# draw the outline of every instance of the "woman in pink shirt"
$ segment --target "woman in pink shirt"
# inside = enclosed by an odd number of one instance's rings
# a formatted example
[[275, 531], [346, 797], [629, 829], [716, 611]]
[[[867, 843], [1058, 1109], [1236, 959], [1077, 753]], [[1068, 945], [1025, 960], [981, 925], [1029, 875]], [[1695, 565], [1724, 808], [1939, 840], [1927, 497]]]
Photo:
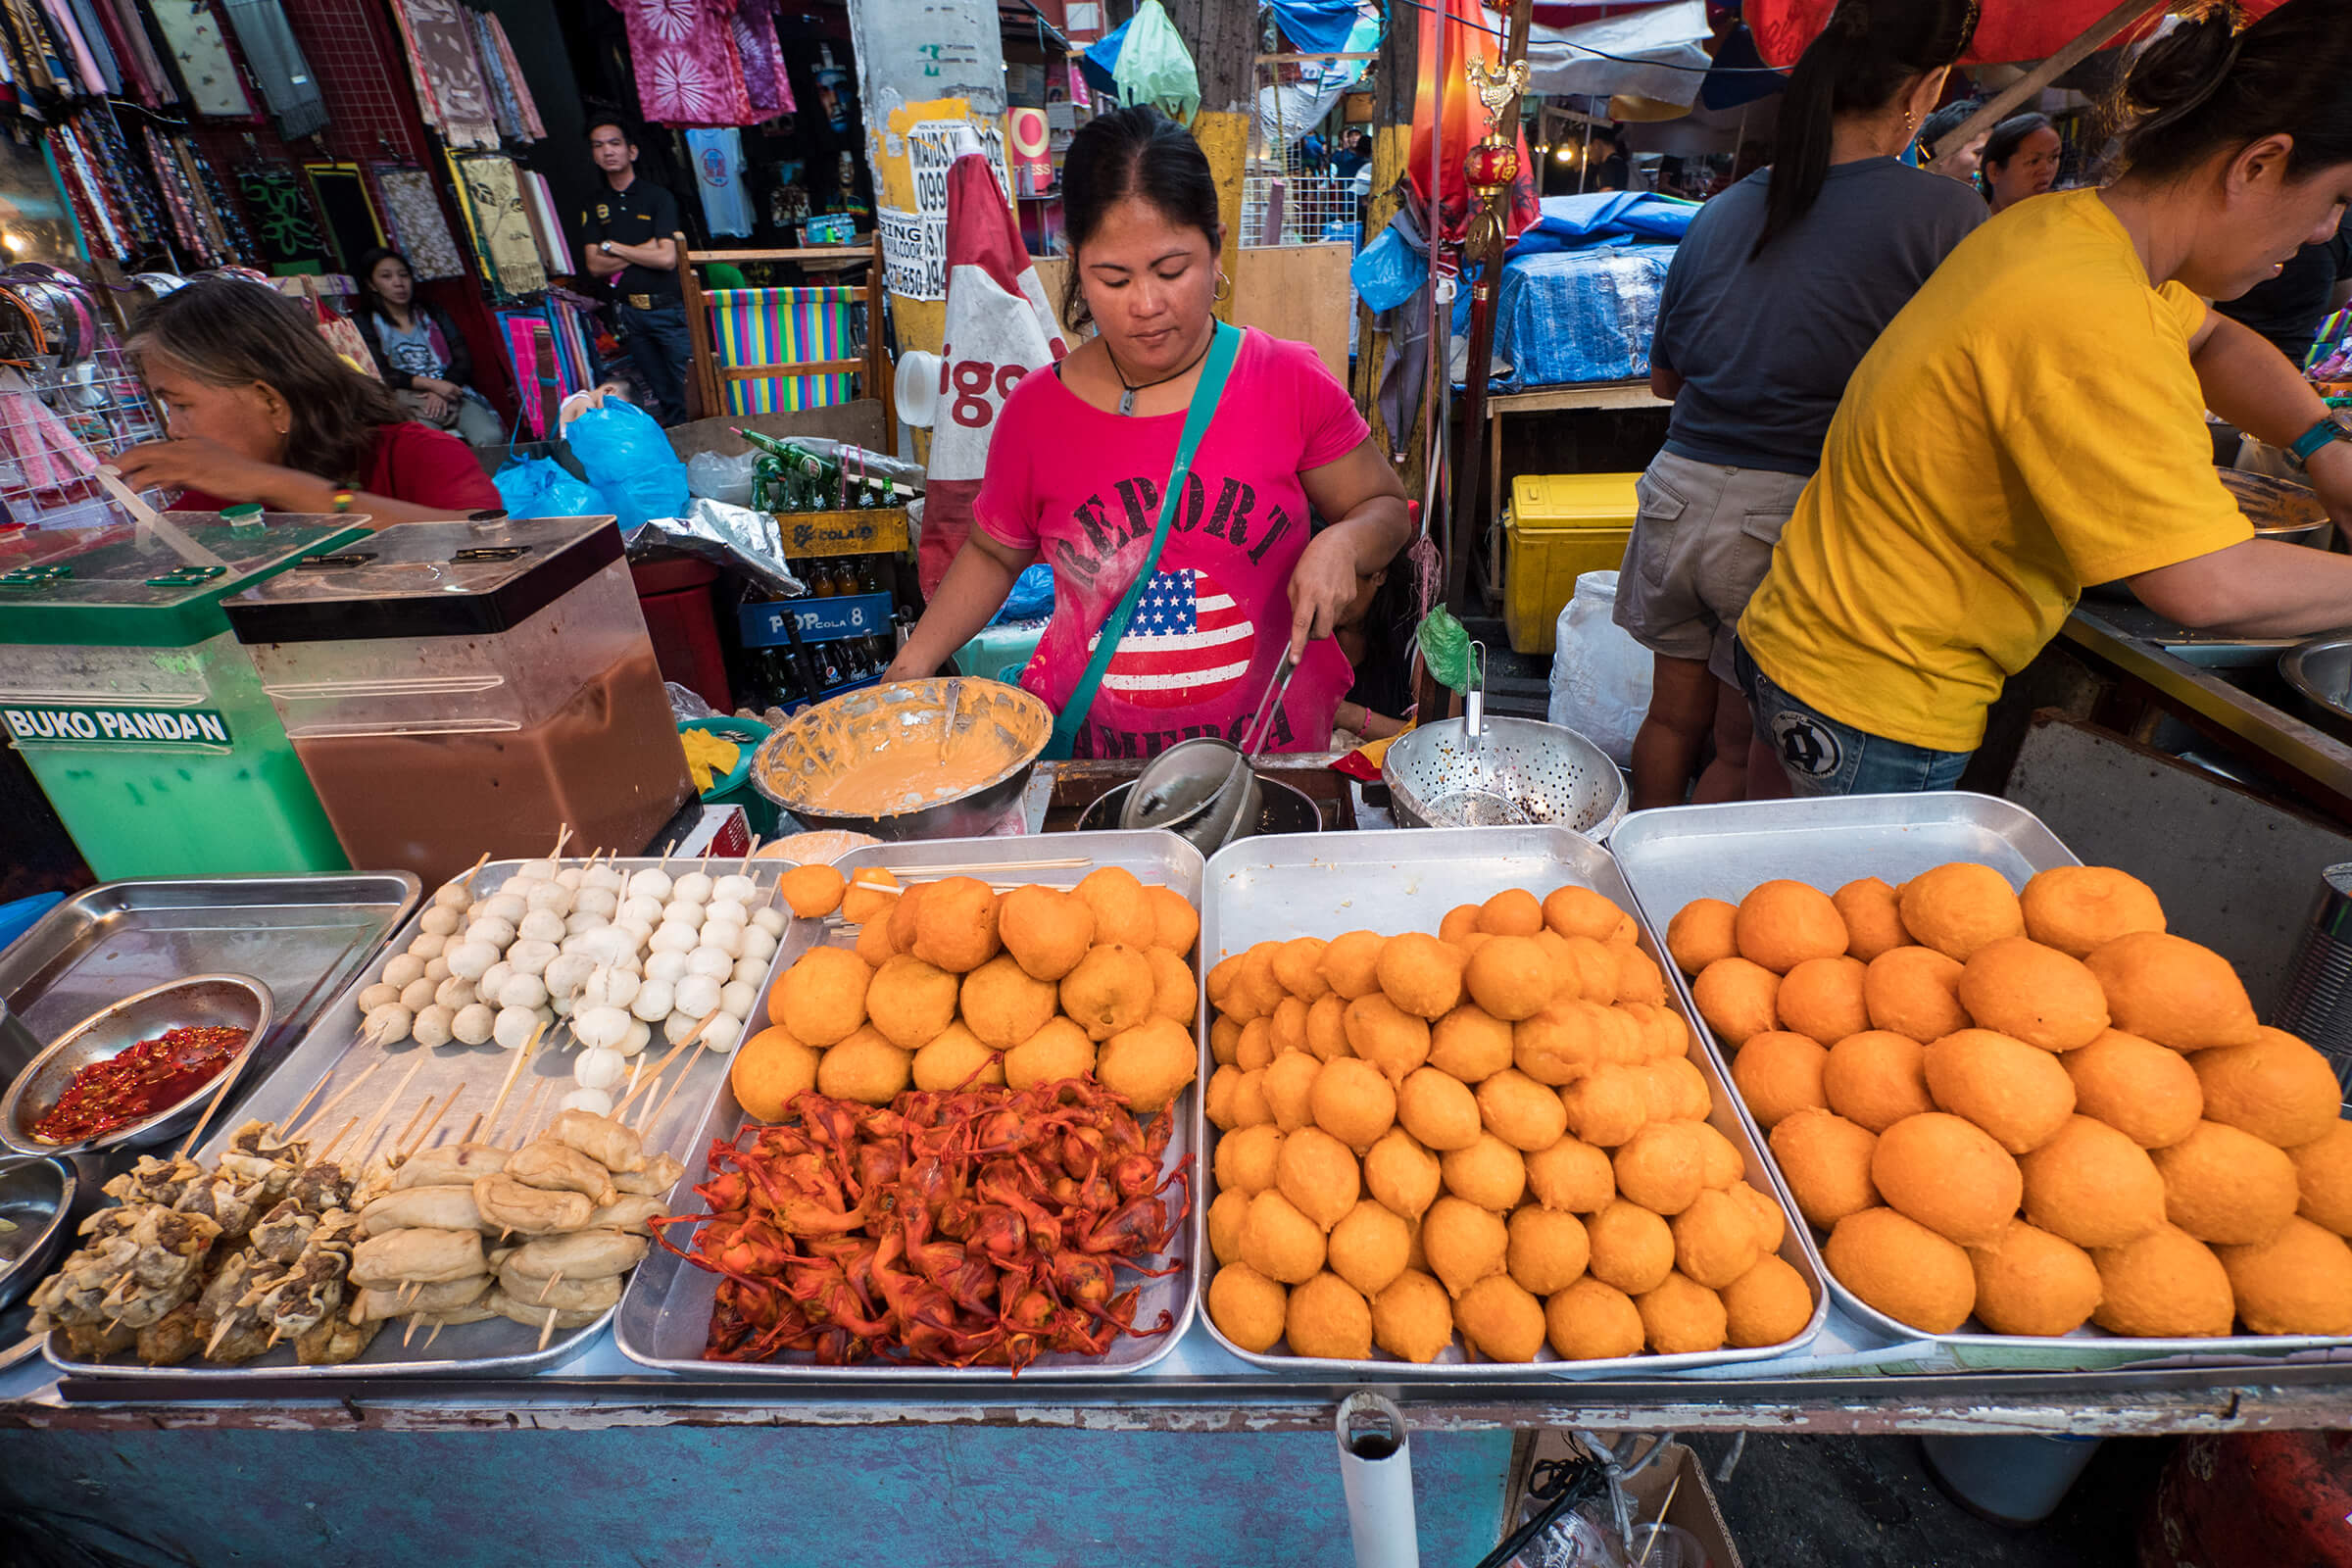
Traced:
[[[1209, 165], [1190, 135], [1155, 110], [1138, 107], [1097, 119], [1075, 136], [1065, 164], [1063, 204], [1072, 258], [1063, 318], [1097, 332], [1051, 369], [1024, 378], [1000, 413], [970, 533], [888, 677], [930, 675], [990, 620], [1023, 568], [1041, 559], [1055, 569], [1054, 612], [1020, 683], [1059, 711], [1082, 676], [1098, 633], [1144, 564], [1226, 282], [1216, 265], [1222, 237]], [[1353, 673], [1332, 635], [1364, 579], [1384, 569], [1409, 538], [1404, 493], [1348, 396], [1308, 346], [1247, 331], [1194, 462], [1165, 548], [1074, 741], [1075, 757], [1145, 758], [1195, 735], [1239, 739], [1287, 651], [1299, 662], [1263, 750], [1322, 750]]]

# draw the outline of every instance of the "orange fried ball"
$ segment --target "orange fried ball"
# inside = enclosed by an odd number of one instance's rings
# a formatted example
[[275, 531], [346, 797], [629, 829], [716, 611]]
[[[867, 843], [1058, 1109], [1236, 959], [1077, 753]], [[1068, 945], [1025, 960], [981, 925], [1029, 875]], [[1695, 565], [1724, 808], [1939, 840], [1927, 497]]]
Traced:
[[1425, 1147], [1442, 1152], [1468, 1148], [1479, 1140], [1483, 1130], [1478, 1102], [1471, 1090], [1457, 1079], [1432, 1068], [1424, 1067], [1409, 1073], [1396, 1088], [1396, 1123]]
[[2294, 1164], [2285, 1152], [2242, 1130], [2206, 1120], [2180, 1142], [2150, 1152], [2165, 1185], [2167, 1220], [2199, 1241], [2216, 1244], [2246, 1245], [2270, 1242], [2293, 1214], [2300, 1200]]
[[2088, 1044], [2107, 1029], [2110, 1019], [2100, 982], [2082, 962], [2057, 950], [2021, 937], [2000, 939], [1982, 948], [1967, 960], [1959, 987], [1959, 1000], [1980, 1027], [1998, 1031], [2047, 1052], [2064, 1053]]
[[1887, 1205], [1961, 1245], [1978, 1245], [1997, 1237], [2018, 1211], [2022, 1198], [2022, 1175], [2014, 1157], [1984, 1130], [1957, 1116], [1932, 1111], [1896, 1123], [1880, 1136], [1871, 1160], [1871, 1179]]
[[1977, 950], [2000, 938], [2024, 935], [2025, 927], [2018, 897], [2001, 873], [1989, 866], [1971, 862], [1951, 862], [1921, 874], [1903, 885], [1898, 894], [1898, 908], [1906, 930], [1918, 942], [1964, 963]]
[[782, 874], [777, 885], [782, 900], [798, 918], [820, 918], [833, 913], [840, 906], [848, 883], [842, 873], [830, 864], [801, 865]]
[[1217, 1140], [1214, 1160], [1214, 1175], [1220, 1191], [1238, 1191], [1251, 1198], [1275, 1186], [1278, 1159], [1285, 1136], [1269, 1123], [1235, 1130]]
[[1781, 1028], [1808, 1037], [1825, 1047], [1870, 1027], [1864, 993], [1866, 965], [1856, 958], [1842, 956], [1806, 960], [1792, 967], [1783, 978], [1775, 999]]
[[1396, 1005], [1386, 994], [1377, 993], [1348, 1003], [1343, 1015], [1344, 1032], [1353, 1056], [1379, 1069], [1395, 1085], [1427, 1062], [1431, 1049], [1431, 1027], [1426, 1020]]
[[1643, 1347], [1644, 1328], [1639, 1311], [1629, 1295], [1597, 1279], [1588, 1276], [1549, 1298], [1545, 1306], [1546, 1339], [1555, 1352], [1567, 1360], [1618, 1359], [1638, 1354]]
[[1688, 1059], [1644, 1063], [1628, 1069], [1642, 1083], [1647, 1121], [1691, 1120], [1704, 1116], [1711, 1107], [1704, 1078]]
[[771, 1123], [781, 1121], [792, 1097], [814, 1087], [820, 1053], [796, 1039], [780, 1026], [770, 1026], [750, 1036], [730, 1061], [729, 1082], [738, 1102], [753, 1120]]
[[1311, 1095], [1320, 1067], [1319, 1061], [1306, 1052], [1289, 1052], [1281, 1054], [1264, 1070], [1261, 1085], [1267, 1105], [1277, 1126], [1287, 1133], [1306, 1126], [1312, 1121]]
[[[920, 1050], [956, 1020], [959, 978], [907, 954], [890, 957], [876, 972], [865, 996], [868, 1019], [890, 1042], [906, 1050]], [[1042, 1019], [1003, 1045], [1016, 1044], [1043, 1023]], [[1044, 1016], [1053, 1016], [1051, 999]]]
[[1442, 1171], [1438, 1158], [1398, 1127], [1381, 1136], [1364, 1153], [1362, 1163], [1364, 1190], [1376, 1200], [1408, 1221], [1420, 1218], [1441, 1191]]
[[1544, 949], [1530, 936], [1496, 935], [1471, 955], [1463, 972], [1463, 981], [1472, 1001], [1496, 1019], [1515, 1021], [1535, 1014], [1552, 998], [1553, 968]]
[[1244, 1262], [1228, 1262], [1213, 1275], [1207, 1294], [1207, 1308], [1214, 1326], [1232, 1343], [1248, 1352], [1264, 1353], [1283, 1338], [1288, 1297], [1284, 1287]]
[[1696, 1283], [1719, 1291], [1748, 1271], [1761, 1254], [1754, 1225], [1744, 1205], [1724, 1192], [1703, 1190], [1689, 1206], [1674, 1216], [1669, 1226], [1675, 1238], [1677, 1269]]
[[1466, 1346], [1489, 1360], [1499, 1362], [1532, 1362], [1544, 1344], [1545, 1321], [1543, 1303], [1505, 1273], [1484, 1277], [1463, 1291], [1453, 1306], [1453, 1317]]
[[999, 897], [985, 882], [957, 875], [928, 886], [916, 908], [913, 939], [906, 949], [920, 958], [950, 972], [962, 973], [978, 968], [1001, 950], [999, 930]]
[[813, 1047], [828, 1047], [847, 1038], [866, 1021], [866, 1003], [872, 972], [855, 954], [843, 949], [818, 946], [808, 951], [780, 975], [769, 1001], [769, 1020], [788, 1029], [794, 1038]]
[[1689, 1123], [1702, 1148], [1703, 1183], [1706, 1188], [1716, 1191], [1728, 1191], [1741, 1182], [1745, 1168], [1745, 1156], [1727, 1137], [1705, 1121], [1692, 1120]]
[[1058, 995], [1062, 1009], [1097, 1043], [1140, 1024], [1150, 1015], [1156, 987], [1151, 964], [1138, 948], [1114, 944], [1095, 946], [1060, 981]]
[[2179, 1227], [2167, 1225], [2122, 1248], [2093, 1250], [2092, 1257], [2100, 1278], [2102, 1299], [2091, 1320], [2111, 1333], [2134, 1337], [2178, 1338], [2228, 1336], [2235, 1315], [2233, 1292], [2226, 1269], [2210, 1248]]
[[1614, 1200], [1588, 1220], [1589, 1272], [1596, 1279], [1632, 1296], [1656, 1288], [1674, 1268], [1675, 1241], [1667, 1221], [1647, 1208], [1626, 1200]]
[[1629, 1200], [1663, 1215], [1674, 1216], [1690, 1206], [1705, 1189], [1706, 1150], [1690, 1124], [1682, 1122], [1653, 1122], [1646, 1125], [1614, 1153], [1613, 1168], [1619, 1191]]
[[1654, 1007], [1666, 1003], [1666, 986], [1663, 972], [1652, 958], [1638, 947], [1618, 943], [1609, 949], [1616, 955], [1617, 968], [1615, 995], [1619, 1005], [1637, 1004]]
[[1151, 946], [1173, 954], [1181, 958], [1189, 956], [1198, 939], [1200, 916], [1187, 898], [1172, 887], [1153, 885], [1145, 890], [1153, 918], [1154, 929]]
[[1647, 1099], [1643, 1080], [1628, 1067], [1602, 1066], [1558, 1090], [1567, 1130], [1586, 1143], [1613, 1151], [1631, 1141], [1647, 1122]]
[[1442, 917], [1437, 935], [1441, 941], [1465, 948], [1471, 946], [1469, 939], [1480, 934], [1479, 922], [1481, 907], [1473, 903], [1455, 906]]
[[817, 1065], [816, 1090], [827, 1098], [857, 1101], [871, 1105], [884, 1105], [907, 1089], [911, 1080], [912, 1054], [896, 1047], [871, 1026], [862, 1026], [825, 1051]]
[[1975, 1315], [1994, 1334], [2060, 1338], [2086, 1323], [2103, 1298], [2100, 1277], [2091, 1255], [2074, 1242], [2020, 1220], [1989, 1245], [1970, 1250], [1969, 1255], [1976, 1282]]
[[[959, 990], [962, 1018], [976, 1038], [995, 1049], [1007, 1049], [1029, 1038], [1057, 1012], [1058, 995], [1054, 982], [1033, 978], [1011, 956], [1000, 955], [965, 975]], [[884, 976], [877, 976], [877, 991]]]
[[1786, 1118], [1803, 1109], [1828, 1108], [1826, 1072], [1830, 1053], [1814, 1040], [1794, 1033], [1767, 1032], [1750, 1038], [1732, 1059], [1732, 1082], [1759, 1125], [1769, 1132]]
[[1930, 1092], [1937, 1105], [1971, 1121], [2012, 1154], [2025, 1153], [2053, 1136], [2075, 1109], [2073, 1081], [2054, 1055], [2003, 1034], [1980, 1028], [1957, 1031], [1929, 1045], [1923, 1062]]
[[1730, 1196], [1740, 1202], [1756, 1232], [1760, 1251], [1766, 1254], [1777, 1252], [1787, 1233], [1787, 1218], [1776, 1200], [1743, 1180], [1728, 1189]]
[[1782, 975], [1807, 959], [1843, 956], [1850, 937], [1832, 900], [1817, 889], [1792, 880], [1781, 879], [1760, 884], [1740, 903], [1734, 930], [1740, 956]]
[[1958, 984], [1965, 970], [1962, 964], [1929, 946], [1894, 949], [1868, 963], [1864, 984], [1865, 1003], [1872, 1028], [1895, 1033], [1925, 1043], [1969, 1026], [1972, 1021], [1958, 998]]
[[1369, 1304], [1359, 1293], [1333, 1272], [1321, 1272], [1291, 1291], [1285, 1318], [1285, 1335], [1291, 1354], [1310, 1358], [1352, 1360], [1369, 1359], [1372, 1344], [1372, 1325]]
[[1773, 1030], [1777, 1023], [1777, 996], [1781, 981], [1777, 973], [1742, 956], [1720, 959], [1700, 972], [1691, 983], [1692, 997], [1705, 1022], [1735, 1050], [1756, 1035]]
[[1499, 1213], [1508, 1211], [1525, 1195], [1526, 1179], [1524, 1160], [1518, 1152], [1483, 1131], [1475, 1142], [1463, 1149], [1440, 1152], [1440, 1164], [1446, 1190], [1453, 1195]]
[[1589, 888], [1570, 885], [1556, 889], [1543, 901], [1544, 924], [1562, 937], [1583, 937], [1603, 943], [1635, 940], [1638, 930], [1632, 918], [1602, 894]]
[[2114, 1126], [2143, 1148], [2162, 1148], [2188, 1136], [2203, 1116], [2203, 1092], [2194, 1069], [2183, 1055], [2139, 1037], [2111, 1028], [2087, 1045], [2059, 1058], [2075, 1084], [2078, 1112]]
[[1306, 1024], [1307, 1050], [1319, 1060], [1328, 1060], [1351, 1052], [1345, 1035], [1345, 1009], [1348, 1004], [1335, 992], [1320, 998], [1308, 1007]]
[[[920, 905], [934, 884], [917, 884], [906, 888], [897, 896], [877, 895], [891, 900], [886, 913], [889, 939], [895, 952], [912, 953]], [[858, 894], [854, 884], [844, 901], [856, 898]]]
[[2135, 932], [2164, 932], [2168, 925], [2157, 895], [2142, 882], [2120, 869], [2090, 866], [2061, 866], [2038, 871], [2028, 883], [2020, 901], [2029, 937], [2080, 959], [2116, 938]]
[[1432, 1203], [1422, 1218], [1419, 1237], [1431, 1270], [1456, 1300], [1475, 1282], [1502, 1270], [1507, 1250], [1507, 1229], [1500, 1215], [1457, 1197], [1446, 1196]]
[[1239, 1258], [1241, 1233], [1250, 1196], [1234, 1188], [1219, 1192], [1207, 1212], [1207, 1229], [1211, 1254], [1220, 1266]]
[[1132, 872], [1118, 866], [1099, 866], [1078, 882], [1071, 892], [1095, 912], [1095, 941], [1098, 945], [1115, 943], [1138, 949], [1151, 946], [1157, 932], [1156, 918], [1141, 882]]
[[1614, 1172], [1608, 1155], [1601, 1148], [1565, 1136], [1544, 1150], [1524, 1156], [1531, 1194], [1544, 1208], [1575, 1213], [1592, 1213], [1606, 1204], [1614, 1195]]
[[2237, 1315], [2253, 1334], [2352, 1335], [2352, 1251], [2338, 1235], [2297, 1216], [2267, 1244], [2215, 1248], [2232, 1288]]
[[1253, 1195], [1241, 1233], [1241, 1259], [1270, 1279], [1286, 1284], [1300, 1284], [1322, 1269], [1326, 1254], [1325, 1229], [1298, 1209], [1281, 1192], [1269, 1188]]
[[2101, 983], [2115, 1027], [2183, 1053], [2253, 1042], [2258, 1023], [2244, 988], [2227, 959], [2200, 945], [2163, 933], [2137, 932], [2120, 937], [2094, 951], [2083, 960]]
[[1327, 1232], [1355, 1205], [1360, 1196], [1359, 1168], [1353, 1152], [1320, 1129], [1308, 1127], [1283, 1138], [1276, 1157], [1276, 1188], [1300, 1212]]
[[1566, 1110], [1558, 1094], [1512, 1069], [1504, 1069], [1480, 1084], [1474, 1096], [1483, 1126], [1511, 1148], [1530, 1153], [1553, 1147], [1566, 1130]]
[[1907, 1116], [1935, 1109], [1925, 1069], [1925, 1048], [1907, 1037], [1872, 1029], [1843, 1038], [1831, 1048], [1821, 1067], [1821, 1087], [1829, 1108], [1876, 1134]]
[[879, 920], [886, 921], [900, 900], [897, 895], [868, 891], [877, 888], [898, 888], [900, 884], [893, 873], [882, 867], [859, 867], [851, 872], [838, 907], [841, 917], [846, 924], [861, 925]]
[[1409, 933], [1390, 938], [1381, 951], [1376, 969], [1380, 989], [1398, 1009], [1428, 1021], [1440, 1018], [1462, 1001], [1462, 972], [1465, 956], [1459, 950], [1423, 933]]
[[[1585, 936], [1559, 937], [1555, 932], [1551, 940], [1558, 945], [1549, 951], [1556, 956], [1555, 974], [1561, 965], [1576, 977], [1575, 995], [1588, 1004], [1606, 1004], [1616, 999], [1619, 970], [1619, 949]], [[1566, 983], [1562, 982], [1560, 994], [1566, 994]]]
[[1968, 1253], [1954, 1242], [1889, 1207], [1863, 1209], [1838, 1221], [1825, 1244], [1824, 1256], [1839, 1282], [1877, 1311], [1923, 1332], [1941, 1334], [1956, 1332], [1973, 1310], [1976, 1286]]
[[1543, 908], [1533, 894], [1523, 889], [1505, 889], [1488, 899], [1480, 907], [1477, 919], [1477, 930], [1491, 935], [1530, 937], [1545, 927]]
[[1719, 1289], [1726, 1321], [1725, 1343], [1735, 1348], [1747, 1348], [1788, 1343], [1802, 1333], [1811, 1319], [1815, 1301], [1802, 1276], [1790, 1265], [1777, 1256], [1763, 1255], [1740, 1278]]
[[924, 1092], [952, 1091], [969, 1084], [1002, 1085], [1007, 1081], [1002, 1054], [981, 1043], [962, 1022], [954, 1023], [914, 1052], [911, 1066], [913, 1087]]
[[1329, 981], [1322, 970], [1322, 957], [1328, 944], [1320, 938], [1300, 937], [1283, 943], [1275, 950], [1269, 961], [1275, 979], [1292, 997], [1310, 1003], [1330, 991]]
[[1913, 943], [1902, 923], [1896, 890], [1874, 875], [1850, 882], [1832, 895], [1832, 901], [1846, 925], [1849, 937], [1846, 955], [1866, 964], [1884, 953]]
[[998, 930], [1006, 952], [1027, 974], [1040, 981], [1057, 982], [1077, 966], [1095, 941], [1096, 922], [1091, 906], [1067, 893], [1039, 885], [1023, 885], [1005, 894], [1000, 904]]
[[1512, 1049], [1509, 1063], [1537, 1082], [1556, 1087], [1569, 1084], [1621, 1055], [1622, 1039], [1611, 1011], [1580, 1001], [1556, 999], [1542, 1011], [1511, 1026]]
[[1467, 1003], [1450, 1010], [1432, 1025], [1427, 1063], [1472, 1085], [1512, 1064], [1514, 1036], [1512, 1026], [1472, 1004]]
[[2328, 1059], [2301, 1040], [2281, 1030], [2260, 1026], [2250, 1044], [2199, 1051], [2187, 1058], [2201, 1085], [2205, 1119], [2236, 1127], [2281, 1148], [2291, 1148], [2324, 1137], [2339, 1118], [2343, 1094]]
[[1404, 1272], [1411, 1248], [1411, 1226], [1377, 1200], [1363, 1198], [1332, 1228], [1327, 1246], [1329, 1267], [1366, 1297], [1374, 1297]]
[[1669, 922], [1665, 940], [1670, 956], [1685, 975], [1693, 977], [1718, 960], [1738, 956], [1736, 929], [1737, 906], [1721, 900], [1701, 898], [1684, 906]]
[[[1273, 1124], [1275, 1119], [1264, 1094], [1265, 1069], [1242, 1072], [1232, 1089], [1230, 1100], [1231, 1125], [1238, 1128]], [[1066, 1043], [1072, 1038], [1085, 1046], [1085, 1060], [1092, 1064], [1094, 1045], [1086, 1040], [1083, 1032], [1063, 1017], [1051, 1024], [1030, 1042], [1006, 1054], [1009, 1084], [1016, 1088], [1025, 1087], [1010, 1064], [1030, 1047], [1052, 1035]]]
[[1153, 972], [1154, 991], [1152, 1008], [1155, 1015], [1168, 1018], [1189, 1028], [1194, 1022], [1198, 1008], [1197, 980], [1190, 965], [1167, 947], [1155, 946], [1144, 951]]
[[1396, 1094], [1389, 1080], [1371, 1063], [1352, 1057], [1340, 1057], [1326, 1063], [1320, 1068], [1309, 1102], [1316, 1125], [1353, 1150], [1364, 1152], [1396, 1123]]
[[1728, 1334], [1728, 1317], [1722, 1299], [1716, 1293], [1677, 1272], [1672, 1272], [1656, 1287], [1634, 1298], [1648, 1348], [1661, 1355], [1713, 1351], [1723, 1346]]
[[1371, 1313], [1376, 1346], [1410, 1362], [1428, 1364], [1450, 1346], [1453, 1332], [1451, 1304], [1444, 1286], [1426, 1272], [1408, 1268], [1371, 1298]]
[[1367, 995], [1378, 989], [1377, 961], [1387, 939], [1372, 931], [1358, 930], [1335, 938], [1325, 946], [1321, 962], [1324, 976], [1334, 992], [1344, 999], [1350, 1000]]
[[2339, 1235], [2352, 1235], [2352, 1122], [2338, 1121], [2321, 1138], [2287, 1151], [2296, 1168], [2300, 1198], [2298, 1213]]
[[1104, 1088], [1122, 1097], [1139, 1117], [1147, 1118], [1166, 1106], [1198, 1074], [1198, 1053], [1193, 1037], [1183, 1026], [1163, 1017], [1152, 1017], [1102, 1042], [1097, 1053], [1096, 1075]]
[[885, 918], [859, 924], [854, 950], [858, 957], [874, 970], [899, 953], [890, 936], [890, 922]]
[[1566, 1288], [1584, 1273], [1590, 1256], [1589, 1239], [1582, 1223], [1573, 1214], [1538, 1206], [1525, 1206], [1514, 1211], [1507, 1221], [1508, 1243], [1505, 1265], [1509, 1276], [1525, 1289], [1539, 1296], [1548, 1296]]
[[[1066, 1018], [1055, 1017], [1021, 1044], [1004, 1053], [1003, 1062], [1006, 1083], [1016, 1091], [1044, 1083], [1085, 1076], [1095, 1070], [1098, 1050], [1084, 1031]], [[1245, 1126], [1270, 1119], [1260, 1082], [1244, 1073], [1237, 1083], [1232, 1102], [1233, 1126]]]
[[1802, 1215], [1813, 1225], [1828, 1229], [1847, 1215], [1881, 1202], [1871, 1172], [1878, 1137], [1867, 1130], [1830, 1111], [1807, 1109], [1785, 1118], [1770, 1134], [1769, 1145]]
[[2146, 1152], [2122, 1133], [2089, 1117], [2074, 1116], [2052, 1139], [2020, 1159], [2026, 1219], [2082, 1248], [2122, 1246], [2165, 1224], [2166, 1205], [2164, 1181]]

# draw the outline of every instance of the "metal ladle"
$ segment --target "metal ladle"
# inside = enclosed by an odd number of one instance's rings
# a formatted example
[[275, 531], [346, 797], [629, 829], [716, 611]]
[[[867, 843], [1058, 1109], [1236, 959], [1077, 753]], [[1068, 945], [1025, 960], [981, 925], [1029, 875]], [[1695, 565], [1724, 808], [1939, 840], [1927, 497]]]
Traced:
[[1179, 833], [1211, 854], [1257, 820], [1263, 798], [1249, 762], [1252, 738], [1260, 745], [1297, 667], [1285, 651], [1238, 746], [1217, 737], [1197, 737], [1170, 748], [1145, 767], [1121, 808], [1120, 826], [1124, 829], [1162, 828]]

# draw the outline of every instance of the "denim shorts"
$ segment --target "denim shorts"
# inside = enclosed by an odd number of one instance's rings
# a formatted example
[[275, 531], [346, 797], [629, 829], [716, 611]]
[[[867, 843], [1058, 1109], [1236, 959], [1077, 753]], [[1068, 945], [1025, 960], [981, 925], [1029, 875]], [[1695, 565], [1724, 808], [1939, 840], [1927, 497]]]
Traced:
[[1764, 674], [1743, 647], [1735, 640], [1732, 651], [1739, 683], [1747, 696], [1755, 732], [1775, 753], [1794, 794], [1801, 797], [1936, 792], [1955, 789], [1973, 752], [1941, 752], [1876, 736], [1836, 719], [1788, 693]]

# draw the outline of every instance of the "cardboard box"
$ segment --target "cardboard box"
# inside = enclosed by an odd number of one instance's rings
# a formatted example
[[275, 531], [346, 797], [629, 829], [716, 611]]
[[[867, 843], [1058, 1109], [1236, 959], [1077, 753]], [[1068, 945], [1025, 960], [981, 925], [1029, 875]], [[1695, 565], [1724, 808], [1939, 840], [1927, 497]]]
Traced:
[[[1636, 1528], [1660, 1519], [1687, 1531], [1700, 1543], [1707, 1554], [1707, 1568], [1744, 1568], [1744, 1564], [1716, 1501], [1702, 1466], [1693, 1451], [1685, 1445], [1669, 1442], [1659, 1455], [1640, 1471], [1625, 1487]], [[1515, 1527], [1524, 1513], [1523, 1500], [1529, 1473], [1538, 1460], [1568, 1458], [1576, 1446], [1565, 1432], [1547, 1429], [1538, 1434], [1510, 1487], [1505, 1518]]]

